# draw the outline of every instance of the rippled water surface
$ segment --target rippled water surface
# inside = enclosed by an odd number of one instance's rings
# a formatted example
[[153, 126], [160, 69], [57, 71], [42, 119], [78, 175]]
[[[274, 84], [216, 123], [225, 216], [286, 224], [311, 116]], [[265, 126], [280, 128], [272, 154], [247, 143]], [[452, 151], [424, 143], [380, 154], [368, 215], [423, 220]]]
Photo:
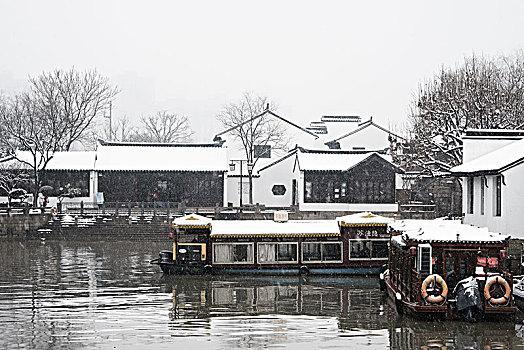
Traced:
[[361, 348], [372, 349], [426, 349], [442, 347], [449, 349], [506, 349], [523, 347], [524, 331], [520, 315], [515, 322], [469, 324], [461, 322], [426, 322], [398, 316], [379, 288], [376, 278], [319, 278], [304, 280], [292, 277], [235, 277], [163, 276], [157, 265], [149, 265], [149, 260], [156, 258], [160, 250], [170, 249], [169, 240], [149, 242], [97, 237], [93, 238], [39, 239], [0, 239], [0, 348], [55, 349], [177, 349], [184, 347], [191, 349], [288, 348], [295, 349]]

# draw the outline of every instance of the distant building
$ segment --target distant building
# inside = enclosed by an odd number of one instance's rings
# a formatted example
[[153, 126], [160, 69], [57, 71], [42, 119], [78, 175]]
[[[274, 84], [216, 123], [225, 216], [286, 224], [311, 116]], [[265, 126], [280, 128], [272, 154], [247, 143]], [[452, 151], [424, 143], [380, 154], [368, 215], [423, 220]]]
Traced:
[[339, 129], [339, 133], [336, 138], [331, 138], [323, 144], [331, 149], [335, 149], [359, 151], [388, 151], [390, 147], [391, 137], [403, 140], [403, 137], [395, 134], [389, 130], [375, 123], [371, 117], [370, 119], [362, 123], [359, 123], [356, 128], [348, 132], [346, 131], [342, 134], [342, 130]]
[[462, 177], [463, 189], [462, 201], [464, 222], [469, 224], [488, 227], [489, 231], [510, 235], [517, 238], [524, 238], [524, 203], [522, 199], [524, 192], [524, 130], [468, 130], [463, 138], [463, 164], [450, 169], [454, 175]]

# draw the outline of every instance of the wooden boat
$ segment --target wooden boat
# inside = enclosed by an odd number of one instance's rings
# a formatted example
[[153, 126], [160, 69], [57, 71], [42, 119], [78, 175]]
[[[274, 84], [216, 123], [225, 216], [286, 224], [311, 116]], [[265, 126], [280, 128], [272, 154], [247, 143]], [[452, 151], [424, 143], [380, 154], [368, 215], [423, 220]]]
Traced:
[[418, 316], [441, 318], [454, 318], [461, 317], [472, 320], [494, 316], [505, 317], [516, 313], [512, 290], [512, 275], [505, 269], [509, 236], [491, 233], [484, 229], [462, 224], [458, 221], [450, 220], [440, 220], [424, 221], [408, 220], [394, 224], [389, 252], [388, 269], [380, 277], [385, 288], [394, 301], [399, 313], [408, 313]]
[[390, 236], [389, 229], [390, 219], [366, 212], [336, 218], [332, 220], [242, 220], [237, 221], [215, 220], [193, 214], [173, 220], [171, 236], [173, 243], [173, 250], [161, 252], [159, 258], [151, 262], [159, 264], [163, 272], [169, 274], [187, 273], [192, 274], [214, 273], [225, 274], [261, 274], [294, 275], [304, 274], [321, 275], [378, 274], [387, 261], [387, 249]]

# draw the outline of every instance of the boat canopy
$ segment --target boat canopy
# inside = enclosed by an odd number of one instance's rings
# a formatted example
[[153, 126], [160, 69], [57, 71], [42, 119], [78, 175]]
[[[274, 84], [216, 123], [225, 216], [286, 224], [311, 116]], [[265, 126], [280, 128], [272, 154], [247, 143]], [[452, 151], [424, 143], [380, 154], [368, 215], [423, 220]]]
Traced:
[[340, 226], [387, 226], [393, 223], [393, 219], [377, 215], [370, 212], [363, 212], [335, 218]]
[[483, 244], [505, 243], [509, 240], [510, 236], [489, 232], [487, 228], [482, 228], [474, 226], [463, 224], [458, 220], [451, 220], [438, 219], [434, 220], [407, 220], [397, 221], [391, 225], [393, 230], [403, 233], [397, 236], [392, 236], [392, 241], [398, 245], [403, 245], [407, 242], [426, 243], [434, 243]]
[[196, 214], [190, 214], [185, 216], [174, 219], [172, 224], [174, 228], [179, 228], [183, 229], [192, 228], [210, 228], [211, 226], [212, 219]]
[[285, 222], [277, 222], [270, 220], [214, 220], [212, 224], [213, 228], [210, 236], [214, 238], [240, 238], [263, 237], [333, 237], [341, 235], [337, 222], [334, 220], [292, 220]]

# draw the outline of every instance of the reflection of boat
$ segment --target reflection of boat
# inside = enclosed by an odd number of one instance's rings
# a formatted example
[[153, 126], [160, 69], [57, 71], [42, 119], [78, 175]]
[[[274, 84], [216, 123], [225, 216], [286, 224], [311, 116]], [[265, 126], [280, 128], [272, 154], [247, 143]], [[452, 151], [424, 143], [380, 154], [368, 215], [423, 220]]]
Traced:
[[443, 322], [434, 321], [432, 322], [414, 322], [408, 318], [398, 318], [393, 321], [389, 327], [389, 336], [390, 340], [389, 344], [391, 349], [512, 349], [521, 344], [522, 340], [518, 336], [515, 330], [515, 325], [511, 322], [485, 322], [473, 324], [464, 322], [451, 321]]
[[213, 220], [194, 214], [175, 219], [171, 236], [173, 240], [173, 251], [160, 252], [160, 257], [153, 262], [159, 264], [164, 273], [171, 274], [187, 273], [192, 274], [227, 274], [322, 275], [378, 274], [387, 260], [387, 250], [389, 238], [389, 219], [366, 212], [337, 218], [337, 220], [294, 220], [282, 222], [267, 220], [241, 220], [237, 221]]
[[515, 311], [511, 289], [512, 277], [505, 267], [509, 237], [490, 233], [485, 229], [464, 225], [457, 221], [437, 220], [433, 221], [407, 221], [394, 227], [402, 233], [391, 238], [388, 270], [382, 277], [387, 287], [388, 293], [395, 301], [397, 310], [401, 313], [405, 311], [417, 315], [450, 318], [463, 316], [470, 320], [480, 317], [513, 315]]
[[314, 276], [306, 278], [298, 276], [257, 276], [249, 278], [243, 278], [235, 276], [197, 276], [166, 276], [162, 281], [167, 291], [173, 293], [173, 303], [170, 313], [171, 319], [187, 319], [230, 316], [275, 314], [292, 315], [332, 316], [339, 319], [340, 327], [347, 329], [362, 327], [369, 329], [383, 329], [387, 327], [389, 315], [394, 315], [393, 310], [384, 308], [385, 300], [379, 291], [376, 277], [332, 277]]
[[517, 283], [514, 284], [513, 290], [513, 294], [516, 306], [521, 310], [524, 310], [524, 277], [518, 279]]

